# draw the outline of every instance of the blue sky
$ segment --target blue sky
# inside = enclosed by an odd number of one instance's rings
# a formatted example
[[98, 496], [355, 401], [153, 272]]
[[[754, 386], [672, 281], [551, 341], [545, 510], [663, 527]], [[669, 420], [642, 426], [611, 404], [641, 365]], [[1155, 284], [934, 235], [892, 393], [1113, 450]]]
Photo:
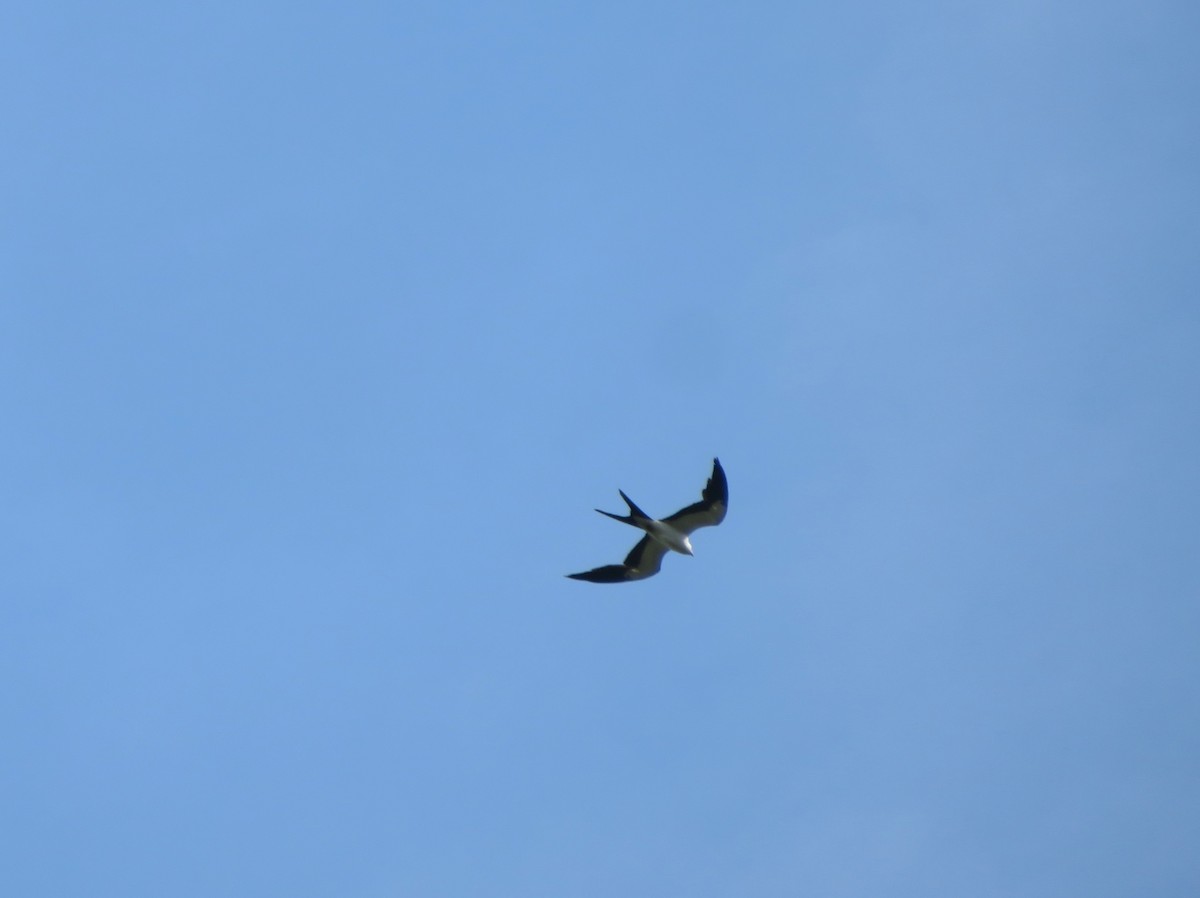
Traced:
[[[0, 892], [20, 896], [922, 896], [1195, 896], [1200, 884], [1200, 174], [1200, 18], [1193, 3], [1137, 2], [992, 4], [412, 3], [10, 4], [0, 16], [0, 269], [0, 845]], [[730, 475], [730, 516], [654, 579], [612, 588], [567, 581], [562, 574], [623, 558], [635, 535], [591, 510], [619, 510], [618, 486], [653, 514], [694, 501], [716, 454]]]

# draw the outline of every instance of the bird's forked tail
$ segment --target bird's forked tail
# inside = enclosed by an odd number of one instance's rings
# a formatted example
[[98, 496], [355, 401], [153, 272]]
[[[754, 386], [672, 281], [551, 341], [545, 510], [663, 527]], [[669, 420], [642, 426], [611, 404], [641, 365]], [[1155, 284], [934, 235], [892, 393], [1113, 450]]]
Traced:
[[595, 509], [597, 512], [619, 521], [635, 526], [641, 527], [641, 522], [653, 520], [635, 504], [623, 491], [619, 490], [621, 496], [628, 506], [630, 511], [630, 515], [624, 516], [604, 511], [600, 509]]

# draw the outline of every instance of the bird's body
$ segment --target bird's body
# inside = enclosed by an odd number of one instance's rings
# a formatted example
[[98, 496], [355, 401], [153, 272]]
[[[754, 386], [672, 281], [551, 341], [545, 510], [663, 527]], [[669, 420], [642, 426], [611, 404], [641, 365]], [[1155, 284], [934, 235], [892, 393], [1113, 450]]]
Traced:
[[659, 572], [664, 555], [671, 551], [690, 556], [694, 554], [689, 535], [701, 527], [717, 525], [724, 519], [728, 504], [728, 488], [725, 474], [718, 460], [714, 458], [714, 468], [702, 494], [701, 500], [661, 520], [654, 519], [647, 515], [620, 490], [620, 495], [629, 507], [629, 515], [622, 516], [596, 509], [600, 513], [643, 530], [647, 534], [635, 545], [621, 565], [606, 565], [589, 571], [567, 575], [573, 579], [604, 583], [623, 582], [647, 578]]
[[649, 521], [644, 528], [649, 536], [669, 549], [685, 555], [692, 556], [694, 552], [688, 535], [661, 521]]

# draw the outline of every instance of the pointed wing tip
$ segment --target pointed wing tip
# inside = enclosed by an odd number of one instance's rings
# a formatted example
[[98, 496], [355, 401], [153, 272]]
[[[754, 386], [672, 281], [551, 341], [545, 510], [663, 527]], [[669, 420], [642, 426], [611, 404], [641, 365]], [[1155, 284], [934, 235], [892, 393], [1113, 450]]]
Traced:
[[569, 579], [598, 583], [613, 583], [626, 582], [631, 579], [629, 575], [629, 569], [622, 565], [608, 565], [588, 571], [565, 575]]
[[702, 495], [707, 500], [718, 500], [727, 505], [728, 499], [728, 487], [726, 475], [718, 459], [714, 457], [714, 471]]

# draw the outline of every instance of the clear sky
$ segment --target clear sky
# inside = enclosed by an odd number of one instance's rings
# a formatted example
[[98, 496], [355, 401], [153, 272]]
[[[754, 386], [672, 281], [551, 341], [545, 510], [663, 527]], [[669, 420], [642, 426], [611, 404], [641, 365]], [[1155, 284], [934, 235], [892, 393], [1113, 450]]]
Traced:
[[[1194, 2], [504, 3], [15, 3], [0, 13], [0, 894], [25, 898], [791, 896], [1190, 898], [1200, 893], [1200, 10]], [[591, 509], [621, 510], [617, 487], [658, 515], [695, 501], [717, 455], [730, 475], [730, 515], [647, 582], [597, 587], [562, 575], [622, 559], [638, 535]]]

